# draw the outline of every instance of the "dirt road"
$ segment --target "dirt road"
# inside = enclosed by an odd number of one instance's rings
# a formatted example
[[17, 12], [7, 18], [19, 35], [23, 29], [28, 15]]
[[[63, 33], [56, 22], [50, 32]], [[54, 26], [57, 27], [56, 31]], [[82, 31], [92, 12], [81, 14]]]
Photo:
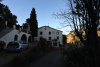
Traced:
[[64, 63], [61, 58], [62, 55], [60, 51], [53, 51], [45, 55], [41, 58], [34, 62], [28, 66], [25, 67], [65, 67]]

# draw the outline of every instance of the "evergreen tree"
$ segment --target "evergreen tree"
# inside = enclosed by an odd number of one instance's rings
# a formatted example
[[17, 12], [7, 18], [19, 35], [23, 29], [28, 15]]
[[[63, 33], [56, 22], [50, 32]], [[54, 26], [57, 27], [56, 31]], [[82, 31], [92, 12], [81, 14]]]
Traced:
[[30, 18], [27, 19], [27, 23], [29, 23], [30, 27], [31, 34], [33, 38], [37, 36], [38, 27], [38, 23], [36, 17], [36, 13], [35, 8], [33, 8], [30, 15]]
[[27, 20], [26, 18], [26, 23], [28, 23], [29, 25], [30, 21], [30, 18], [28, 18]]
[[0, 0], [0, 2], [2, 1], [4, 0]]
[[16, 24], [16, 28], [18, 31], [21, 26], [18, 24]]
[[26, 18], [26, 23], [23, 23], [23, 28], [28, 28], [28, 25], [30, 25], [30, 18], [28, 18], [27, 20]]
[[28, 27], [28, 25], [30, 25], [30, 29], [33, 40], [35, 36], [36, 38], [38, 29], [38, 24], [36, 14], [35, 8], [33, 8], [30, 15], [30, 18], [26, 19], [26, 23], [22, 25], [24, 26], [22, 27]]
[[5, 22], [7, 21], [8, 22], [7, 25], [8, 27], [12, 28], [13, 25], [16, 25], [17, 21], [17, 17], [11, 13], [11, 12], [8, 7], [9, 6], [6, 6], [0, 3], [0, 26], [1, 24], [0, 29], [4, 29], [5, 27]]

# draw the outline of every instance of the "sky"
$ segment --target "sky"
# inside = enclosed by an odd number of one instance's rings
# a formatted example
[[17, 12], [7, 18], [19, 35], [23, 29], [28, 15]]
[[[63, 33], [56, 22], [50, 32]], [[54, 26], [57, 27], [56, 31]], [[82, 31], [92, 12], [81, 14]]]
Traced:
[[59, 12], [67, 9], [66, 2], [65, 0], [4, 0], [0, 3], [4, 3], [3, 4], [8, 6], [12, 14], [16, 15], [17, 17], [18, 24], [23, 25], [21, 24], [25, 23], [27, 18], [30, 18], [30, 15], [32, 8], [35, 8], [37, 16], [38, 26], [38, 27], [45, 26], [49, 26], [53, 28], [58, 29], [64, 32], [62, 33], [65, 34], [65, 35], [69, 33], [70, 32], [65, 32], [67, 31], [71, 31], [69, 29], [71, 28], [65, 28], [61, 29], [57, 28], [60, 27], [60, 23], [64, 22], [64, 20], [59, 19], [55, 19], [55, 16], [52, 14], [56, 14], [59, 13]]

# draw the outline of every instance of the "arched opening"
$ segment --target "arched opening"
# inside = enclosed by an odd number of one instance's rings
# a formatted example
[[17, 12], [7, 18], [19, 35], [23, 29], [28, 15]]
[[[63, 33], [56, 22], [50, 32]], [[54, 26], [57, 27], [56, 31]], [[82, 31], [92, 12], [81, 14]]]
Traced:
[[18, 35], [15, 35], [14, 38], [15, 41], [19, 40], [18, 39]]
[[24, 33], [21, 38], [21, 40], [27, 42], [27, 37]]
[[28, 41], [29, 42], [31, 42], [31, 38], [33, 37], [29, 36]]

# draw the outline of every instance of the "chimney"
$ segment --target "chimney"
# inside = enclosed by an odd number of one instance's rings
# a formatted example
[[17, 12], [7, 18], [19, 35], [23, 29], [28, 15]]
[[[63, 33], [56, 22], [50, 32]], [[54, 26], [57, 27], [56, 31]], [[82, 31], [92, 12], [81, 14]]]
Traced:
[[22, 29], [23, 31], [23, 27], [22, 25]]
[[7, 21], [5, 21], [6, 29], [7, 27]]
[[19, 31], [21, 31], [21, 28], [19, 28]]
[[13, 29], [16, 29], [16, 25], [13, 25]]
[[28, 25], [28, 31], [30, 31], [30, 25]]

